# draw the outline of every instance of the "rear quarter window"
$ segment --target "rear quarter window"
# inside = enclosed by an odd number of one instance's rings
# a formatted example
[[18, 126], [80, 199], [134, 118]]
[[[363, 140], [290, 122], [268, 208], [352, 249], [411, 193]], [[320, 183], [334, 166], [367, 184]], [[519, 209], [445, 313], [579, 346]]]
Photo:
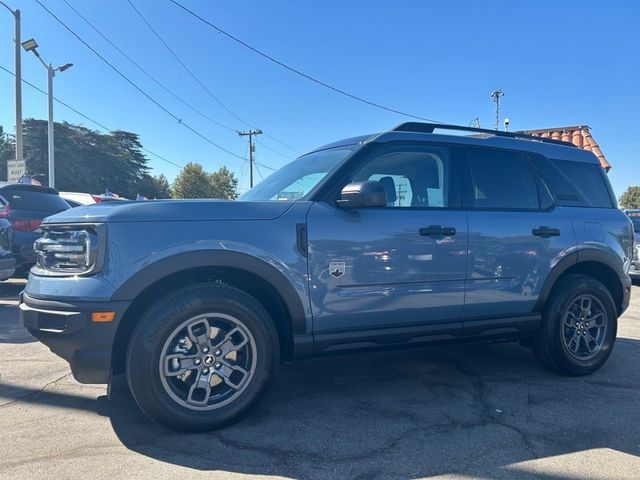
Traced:
[[25, 190], [19, 190], [5, 190], [0, 193], [8, 202], [11, 210], [20, 210], [38, 212], [49, 215], [69, 209], [69, 205], [60, 197], [56, 194]]
[[573, 161], [540, 158], [535, 161], [536, 168], [539, 174], [548, 187], [555, 200], [556, 204], [562, 206], [595, 207], [600, 208], [615, 208], [613, 204], [602, 168], [596, 164]]

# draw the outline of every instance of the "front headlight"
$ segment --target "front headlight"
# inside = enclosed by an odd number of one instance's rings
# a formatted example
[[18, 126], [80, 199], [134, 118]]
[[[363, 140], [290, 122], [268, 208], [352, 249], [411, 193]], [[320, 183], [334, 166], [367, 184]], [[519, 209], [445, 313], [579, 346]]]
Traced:
[[97, 226], [68, 226], [64, 227], [52, 226], [43, 228], [43, 235], [34, 242], [34, 249], [37, 255], [37, 261], [34, 273], [47, 274], [70, 275], [85, 274], [95, 271], [98, 261], [98, 252], [99, 234]]

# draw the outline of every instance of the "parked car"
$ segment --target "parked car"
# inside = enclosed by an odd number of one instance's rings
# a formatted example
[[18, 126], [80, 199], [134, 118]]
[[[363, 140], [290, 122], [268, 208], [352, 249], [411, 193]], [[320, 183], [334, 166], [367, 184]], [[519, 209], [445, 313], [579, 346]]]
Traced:
[[3, 281], [13, 276], [15, 271], [15, 260], [13, 256], [11, 248], [12, 244], [13, 231], [11, 222], [5, 217], [2, 216], [5, 213], [6, 207], [0, 207], [0, 281]]
[[3, 208], [0, 212], [0, 217], [5, 218], [11, 222], [13, 230], [12, 250], [15, 261], [15, 275], [20, 276], [26, 276], [36, 261], [36, 257], [33, 246], [36, 239], [40, 236], [39, 229], [42, 220], [46, 217], [68, 209], [69, 205], [60, 197], [55, 189], [44, 186], [16, 183], [0, 182], [0, 204]]
[[71, 207], [75, 207], [83, 205], [89, 205], [109, 201], [124, 201], [129, 200], [123, 197], [103, 194], [98, 195], [78, 192], [59, 192], [60, 197], [64, 199]]
[[634, 243], [633, 255], [630, 267], [629, 273], [632, 279], [640, 279], [640, 210], [626, 210], [625, 212], [631, 220], [633, 225], [635, 242]]
[[[74, 378], [83, 383], [107, 383], [112, 375], [125, 373], [133, 397], [149, 418], [175, 429], [198, 431], [224, 426], [241, 417], [262, 393], [279, 362], [325, 354], [380, 347], [518, 341], [532, 349], [545, 366], [568, 375], [586, 375], [602, 367], [615, 345], [617, 320], [629, 303], [631, 283], [628, 272], [633, 243], [632, 221], [619, 209], [607, 178], [594, 154], [567, 143], [515, 133], [410, 122], [383, 133], [343, 140], [308, 153], [274, 173], [237, 201], [154, 201], [75, 208], [46, 219], [36, 246], [38, 262], [20, 299], [21, 319], [29, 331], [70, 363]], [[471, 132], [471, 136], [434, 134], [442, 129]]]
[[97, 196], [88, 193], [74, 192], [63, 192], [59, 192], [60, 197], [64, 199], [68, 203], [70, 207], [75, 207], [83, 205], [88, 205], [96, 203], [100, 201]]

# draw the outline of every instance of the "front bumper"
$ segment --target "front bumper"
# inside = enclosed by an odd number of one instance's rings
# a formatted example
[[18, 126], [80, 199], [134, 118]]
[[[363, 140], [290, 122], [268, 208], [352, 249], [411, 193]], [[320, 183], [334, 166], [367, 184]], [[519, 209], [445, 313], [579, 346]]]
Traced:
[[[23, 292], [19, 297], [20, 320], [30, 334], [49, 347], [52, 352], [69, 362], [74, 378], [81, 383], [94, 383], [101, 384], [108, 383], [111, 369], [111, 359], [114, 339], [118, 324], [130, 302], [76, 302], [70, 303], [32, 298]], [[116, 315], [112, 322], [94, 323], [91, 319], [93, 312], [104, 312], [115, 311]]]
[[637, 279], [635, 278], [640, 278], [640, 261], [634, 260], [633, 262], [632, 260], [629, 270], [629, 276], [632, 278]]
[[623, 291], [623, 295], [621, 307], [621, 312], [619, 312], [620, 315], [627, 309], [630, 303], [631, 289], [632, 285], [632, 281], [631, 276], [626, 276], [621, 279], [622, 287]]

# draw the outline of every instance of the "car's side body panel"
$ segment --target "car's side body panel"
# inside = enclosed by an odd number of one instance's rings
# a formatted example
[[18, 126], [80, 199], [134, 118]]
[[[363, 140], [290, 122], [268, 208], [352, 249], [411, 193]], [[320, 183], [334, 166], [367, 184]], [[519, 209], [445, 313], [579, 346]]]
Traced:
[[[309, 211], [308, 219], [310, 291], [315, 333], [375, 328], [458, 322], [462, 311], [466, 265], [467, 229], [465, 212], [433, 209], [389, 208], [367, 208], [348, 211], [318, 201]], [[444, 225], [455, 229], [455, 235], [433, 237], [420, 235], [420, 229], [431, 225]]]
[[[466, 326], [475, 319], [528, 314], [532, 312], [546, 278], [559, 260], [576, 249], [576, 240], [570, 215], [564, 210], [560, 208], [545, 212], [509, 212], [469, 211], [469, 262], [463, 318]], [[559, 235], [546, 238], [532, 235], [532, 230], [545, 226], [559, 230]]]

